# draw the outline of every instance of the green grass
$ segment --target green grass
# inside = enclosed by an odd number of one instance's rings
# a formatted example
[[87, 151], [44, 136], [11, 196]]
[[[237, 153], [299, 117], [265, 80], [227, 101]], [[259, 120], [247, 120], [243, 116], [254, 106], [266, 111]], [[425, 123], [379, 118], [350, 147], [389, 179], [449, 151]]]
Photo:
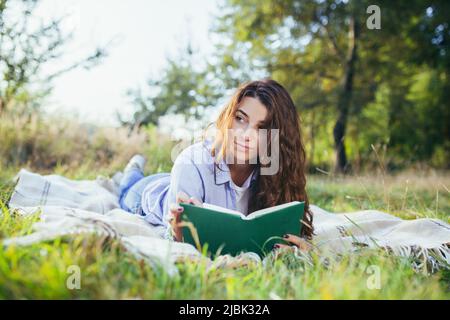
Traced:
[[[71, 238], [63, 238], [26, 247], [9, 247], [0, 251], [0, 299], [47, 299], [51, 298], [66, 299], [78, 298], [85, 299], [136, 299], [339, 299], [450, 299], [450, 274], [448, 270], [442, 270], [429, 276], [425, 270], [413, 270], [410, 259], [395, 257], [382, 250], [362, 250], [335, 260], [325, 260], [314, 252], [309, 258], [297, 259], [290, 253], [278, 259], [269, 259], [266, 265], [251, 265], [239, 268], [210, 268], [204, 263], [187, 262], [178, 264], [179, 273], [171, 277], [161, 270], [154, 270], [142, 260], [137, 259], [125, 250], [117, 241], [92, 236]], [[308, 182], [310, 202], [331, 211], [343, 211], [365, 209], [380, 209], [407, 219], [419, 217], [431, 217], [449, 221], [450, 203], [448, 190], [450, 183], [448, 174], [418, 176], [411, 173], [394, 177], [350, 177], [312, 176]], [[0, 239], [31, 233], [31, 225], [39, 219], [39, 215], [21, 217], [3, 207], [0, 219]], [[6, 202], [14, 185], [7, 181], [16, 173], [16, 169], [2, 170], [0, 177], [0, 197]], [[79, 265], [81, 273], [81, 289], [69, 290], [66, 285], [69, 276], [68, 269], [71, 265]], [[372, 267], [380, 272], [380, 289], [374, 289], [368, 286], [373, 278]], [[94, 174], [84, 171], [71, 173], [72, 177], [91, 178]]]

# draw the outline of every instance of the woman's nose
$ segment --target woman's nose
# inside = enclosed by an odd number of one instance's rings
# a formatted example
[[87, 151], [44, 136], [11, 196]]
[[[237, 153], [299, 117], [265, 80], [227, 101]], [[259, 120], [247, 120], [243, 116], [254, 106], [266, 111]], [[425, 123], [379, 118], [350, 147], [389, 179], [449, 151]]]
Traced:
[[243, 136], [245, 139], [245, 141], [249, 141], [255, 139], [257, 137], [258, 133], [257, 129], [251, 127], [247, 127], [243, 134]]

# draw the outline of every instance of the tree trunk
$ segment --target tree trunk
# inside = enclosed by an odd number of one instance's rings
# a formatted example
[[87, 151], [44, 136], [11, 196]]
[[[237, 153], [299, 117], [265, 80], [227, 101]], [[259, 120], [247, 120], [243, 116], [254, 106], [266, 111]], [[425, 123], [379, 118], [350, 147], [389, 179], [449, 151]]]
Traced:
[[348, 42], [348, 51], [346, 56], [344, 76], [342, 83], [342, 89], [338, 97], [337, 107], [338, 111], [338, 118], [335, 124], [333, 131], [336, 158], [335, 169], [336, 172], [345, 173], [348, 169], [348, 163], [346, 153], [344, 140], [345, 136], [348, 114], [352, 98], [353, 88], [353, 83], [355, 68], [355, 63], [357, 55], [358, 24], [354, 16], [350, 18]]

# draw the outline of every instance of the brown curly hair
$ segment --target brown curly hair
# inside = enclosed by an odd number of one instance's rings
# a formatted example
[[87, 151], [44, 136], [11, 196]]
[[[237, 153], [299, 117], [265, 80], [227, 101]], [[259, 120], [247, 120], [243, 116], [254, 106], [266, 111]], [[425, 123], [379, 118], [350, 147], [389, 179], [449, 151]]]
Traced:
[[[306, 181], [305, 170], [306, 154], [300, 126], [300, 119], [293, 101], [286, 89], [276, 81], [267, 79], [245, 83], [239, 87], [229, 102], [220, 114], [215, 123], [218, 130], [218, 134], [211, 152], [218, 159], [225, 156], [227, 141], [226, 130], [231, 128], [234, 117], [240, 103], [244, 97], [250, 97], [257, 98], [267, 109], [267, 116], [260, 128], [268, 129], [279, 129], [279, 169], [276, 175], [258, 175], [257, 182], [253, 185], [249, 202], [249, 213], [261, 209], [294, 201], [305, 201], [305, 208], [300, 235], [307, 239], [311, 239], [313, 234], [313, 216], [310, 210], [306, 190]], [[258, 160], [256, 166], [260, 167], [265, 166]], [[269, 130], [268, 146], [270, 151], [270, 130]], [[270, 163], [265, 165], [270, 166]]]

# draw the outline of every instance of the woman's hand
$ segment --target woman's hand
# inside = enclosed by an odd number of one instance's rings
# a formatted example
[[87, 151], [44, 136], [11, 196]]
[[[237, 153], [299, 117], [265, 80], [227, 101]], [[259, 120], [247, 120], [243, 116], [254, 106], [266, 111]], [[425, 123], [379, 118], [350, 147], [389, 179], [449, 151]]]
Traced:
[[275, 244], [273, 249], [279, 252], [281, 251], [286, 252], [292, 250], [299, 249], [300, 251], [307, 252], [311, 250], [312, 249], [312, 245], [304, 239], [295, 235], [289, 234], [287, 234], [283, 236], [284, 240], [291, 244], [287, 245], [289, 244]]
[[183, 207], [178, 204], [183, 203], [188, 203], [199, 206], [202, 206], [202, 202], [197, 199], [190, 197], [184, 192], [179, 192], [176, 199], [176, 203], [172, 203], [169, 208], [171, 215], [172, 215], [170, 221], [172, 229], [173, 237], [174, 235], [175, 240], [180, 242], [183, 241], [182, 234], [182, 229], [180, 225], [181, 219], [181, 215], [184, 209]]

